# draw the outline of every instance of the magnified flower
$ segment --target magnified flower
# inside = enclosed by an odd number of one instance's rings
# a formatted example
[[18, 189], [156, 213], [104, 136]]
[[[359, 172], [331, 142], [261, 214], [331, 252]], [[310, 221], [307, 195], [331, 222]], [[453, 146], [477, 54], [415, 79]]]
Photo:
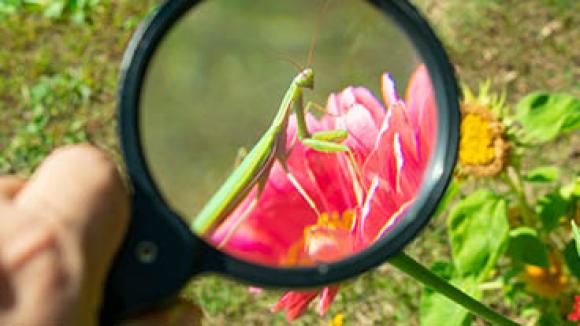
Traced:
[[471, 174], [477, 176], [494, 176], [498, 174], [502, 171], [506, 163], [509, 146], [504, 134], [505, 126], [498, 118], [504, 108], [504, 99], [499, 96], [489, 94], [489, 83], [485, 83], [480, 87], [479, 94], [476, 98], [466, 86], [464, 89], [465, 99], [461, 107], [462, 114], [460, 138], [459, 160], [460, 164], [460, 170], [462, 174]]
[[[398, 96], [393, 79], [387, 74], [382, 75], [382, 94], [385, 107], [364, 87], [349, 87], [337, 94], [331, 94], [327, 101], [325, 114], [319, 119], [307, 115], [308, 128], [313, 132], [334, 129], [346, 129], [349, 135], [345, 142], [353, 153], [323, 153], [306, 147], [296, 141], [288, 159], [287, 164], [296, 181], [314, 203], [315, 209], [308, 202], [278, 163], [274, 165], [268, 181], [255, 207], [247, 216], [243, 213], [257, 193], [255, 189], [212, 235], [210, 241], [232, 255], [247, 260], [266, 265], [282, 267], [311, 266], [321, 262], [332, 262], [349, 256], [370, 246], [397, 223], [412, 203], [419, 188], [435, 142], [437, 114], [429, 76], [425, 67], [420, 67], [413, 75], [404, 101]], [[339, 290], [336, 285], [309, 291], [290, 291], [273, 307], [273, 311], [286, 310], [287, 320], [293, 320], [304, 312], [311, 301], [320, 296], [318, 312], [323, 315]], [[287, 131], [289, 149], [296, 135], [296, 120], [291, 117]], [[234, 227], [233, 236], [229, 236]]]

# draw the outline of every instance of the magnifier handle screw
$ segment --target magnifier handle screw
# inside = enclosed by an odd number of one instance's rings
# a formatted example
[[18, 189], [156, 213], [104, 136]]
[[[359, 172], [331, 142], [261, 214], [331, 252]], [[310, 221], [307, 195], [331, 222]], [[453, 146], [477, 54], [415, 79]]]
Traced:
[[143, 264], [151, 264], [155, 262], [158, 256], [158, 246], [154, 242], [143, 240], [136, 245], [135, 252], [136, 257], [139, 262]]

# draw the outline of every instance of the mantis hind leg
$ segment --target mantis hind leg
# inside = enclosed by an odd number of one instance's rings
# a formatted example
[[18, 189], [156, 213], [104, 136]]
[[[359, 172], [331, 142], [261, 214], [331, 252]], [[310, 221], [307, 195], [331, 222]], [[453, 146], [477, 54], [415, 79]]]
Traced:
[[320, 212], [315, 203], [313, 199], [308, 194], [304, 188], [297, 179], [291, 172], [288, 167], [286, 163], [287, 156], [285, 154], [281, 154], [278, 158], [279, 162], [280, 162], [282, 167], [285, 172], [288, 179], [301, 196], [307, 203], [317, 216], [319, 216]]
[[308, 204], [313, 211], [315, 212], [316, 216], [320, 216], [320, 212], [317, 207], [313, 200], [299, 182], [296, 178], [291, 172], [287, 171], [286, 174], [288, 178], [292, 184], [299, 193]]
[[253, 198], [251, 203], [245, 209], [239, 217], [234, 223], [227, 231], [226, 235], [224, 237], [217, 246], [217, 249], [221, 250], [225, 247], [231, 238], [241, 225], [248, 217], [250, 213], [254, 210], [257, 205], [258, 200], [261, 193], [259, 193]]

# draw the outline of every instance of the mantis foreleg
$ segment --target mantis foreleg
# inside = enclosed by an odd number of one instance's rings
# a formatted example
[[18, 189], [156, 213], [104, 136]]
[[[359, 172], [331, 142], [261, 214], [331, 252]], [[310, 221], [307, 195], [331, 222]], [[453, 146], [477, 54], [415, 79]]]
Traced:
[[[304, 145], [321, 152], [332, 153], [349, 152], [349, 148], [341, 143], [349, 135], [343, 130], [336, 130], [317, 132], [311, 135], [308, 129], [305, 117], [305, 109], [303, 103], [303, 90], [307, 88], [312, 89], [314, 84], [314, 75], [312, 69], [305, 69], [295, 77], [285, 95], [272, 124], [244, 159], [202, 209], [192, 223], [192, 229], [199, 235], [205, 235], [215, 228], [217, 224], [230, 215], [237, 206], [249, 193], [254, 186], [259, 183], [263, 186], [269, 177], [274, 160], [278, 159], [284, 167], [287, 155], [286, 148], [286, 137], [288, 120], [293, 109], [297, 119], [297, 131], [299, 141]], [[299, 184], [295, 181], [294, 185], [311, 207], [316, 210], [314, 203]], [[240, 224], [244, 218], [240, 218]], [[287, 174], [290, 172], [285, 168]]]

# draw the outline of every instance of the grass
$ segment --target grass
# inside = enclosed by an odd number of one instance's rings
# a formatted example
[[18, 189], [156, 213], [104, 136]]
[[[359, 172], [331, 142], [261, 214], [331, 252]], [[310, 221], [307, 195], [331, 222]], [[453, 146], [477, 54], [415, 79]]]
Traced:
[[3, 41], [0, 59], [0, 172], [10, 172], [28, 175], [48, 152], [55, 147], [69, 143], [88, 140], [104, 148], [117, 157], [117, 142], [115, 132], [115, 118], [116, 88], [120, 61], [125, 45], [137, 22], [150, 10], [155, 2], [109, 1], [94, 6], [89, 12], [91, 18], [82, 23], [66, 16], [59, 18], [46, 18], [36, 9], [25, 10], [5, 18], [0, 22], [0, 37]]
[[[149, 12], [158, 1], [103, 0], [92, 2], [81, 10], [65, 9], [58, 15], [46, 15], [45, 9], [36, 7], [22, 7], [18, 1], [0, 3], [0, 37], [2, 44], [0, 51], [0, 173], [16, 173], [27, 176], [53, 148], [70, 143], [89, 141], [105, 149], [120, 162], [115, 127], [116, 90], [119, 64], [126, 43], [137, 22]], [[441, 34], [462, 81], [474, 87], [482, 79], [491, 78], [495, 89], [505, 88], [512, 102], [530, 91], [540, 89], [564, 91], [580, 96], [580, 28], [580, 2], [572, 0], [497, 1], [485, 0], [462, 1], [458, 0], [416, 0], [417, 4]], [[337, 313], [345, 313], [345, 325], [418, 324], [418, 308], [421, 290], [419, 285], [386, 264], [377, 269], [345, 283], [330, 311], [323, 321], [313, 312], [309, 312], [295, 325], [315, 325], [323, 323]], [[197, 279], [189, 285], [192, 295], [204, 308], [208, 325], [224, 325], [230, 323], [253, 325], [270, 325], [285, 324], [283, 316], [270, 314], [268, 310], [281, 292], [268, 292], [257, 296], [247, 293], [246, 286], [215, 276]], [[449, 257], [444, 221], [441, 217], [431, 223], [421, 235], [406, 251], [427, 265], [438, 259]], [[501, 304], [502, 292], [491, 290], [486, 294], [487, 301], [504, 312], [509, 312]], [[578, 156], [564, 157], [553, 149], [547, 160], [553, 162], [563, 159], [569, 160], [569, 167], [578, 166]], [[574, 137], [571, 146], [578, 146], [578, 137]], [[564, 149], [571, 144], [560, 144]]]
[[495, 88], [505, 88], [511, 100], [518, 99], [524, 94], [534, 90], [566, 91], [576, 95], [580, 94], [580, 58], [574, 49], [578, 46], [580, 33], [576, 27], [580, 21], [578, 13], [580, 5], [576, 0], [543, 0], [525, 1], [509, 0], [505, 1], [483, 0], [466, 1], [452, 0], [443, 1], [421, 0], [420, 5], [432, 19], [437, 29], [441, 32], [462, 80], [474, 87], [476, 82], [484, 78], [491, 77]]

